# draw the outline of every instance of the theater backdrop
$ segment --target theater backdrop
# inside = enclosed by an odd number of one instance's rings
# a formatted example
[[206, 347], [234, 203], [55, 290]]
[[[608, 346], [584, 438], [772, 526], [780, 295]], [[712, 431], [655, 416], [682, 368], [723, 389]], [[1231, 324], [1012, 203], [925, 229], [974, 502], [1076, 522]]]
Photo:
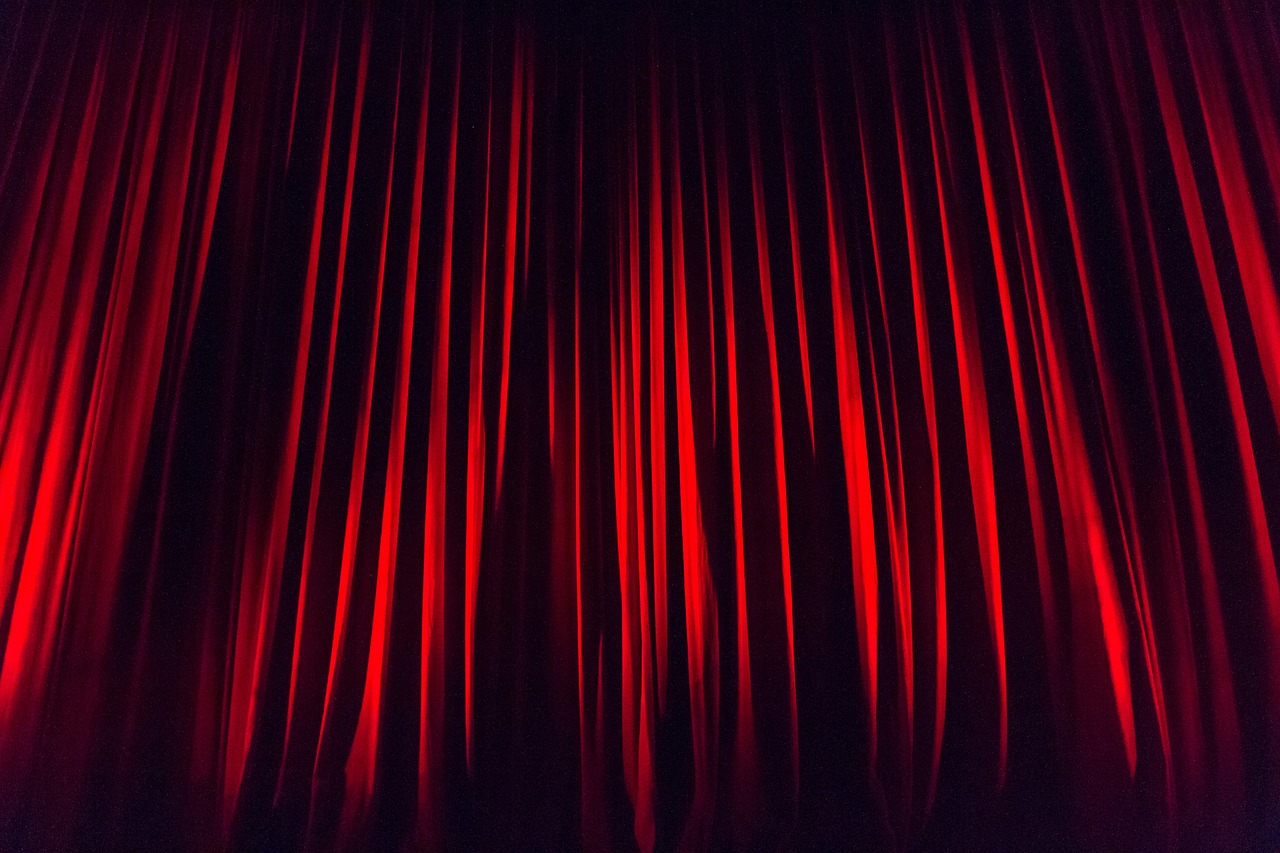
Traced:
[[1280, 839], [1280, 7], [1263, 0], [1225, 2], [545, 3], [0, 0], [0, 848], [7, 850], [880, 850], [1277, 849]]

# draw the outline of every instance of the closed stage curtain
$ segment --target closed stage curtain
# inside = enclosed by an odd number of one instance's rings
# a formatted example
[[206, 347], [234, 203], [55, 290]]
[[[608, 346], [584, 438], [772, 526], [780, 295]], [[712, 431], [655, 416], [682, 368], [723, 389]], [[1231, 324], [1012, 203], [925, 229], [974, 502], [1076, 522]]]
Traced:
[[12, 850], [396, 850], [1270, 849], [1280, 843], [1280, 93], [1280, 9], [1270, 2], [543, 4], [377, 2], [0, 0], [0, 847]]

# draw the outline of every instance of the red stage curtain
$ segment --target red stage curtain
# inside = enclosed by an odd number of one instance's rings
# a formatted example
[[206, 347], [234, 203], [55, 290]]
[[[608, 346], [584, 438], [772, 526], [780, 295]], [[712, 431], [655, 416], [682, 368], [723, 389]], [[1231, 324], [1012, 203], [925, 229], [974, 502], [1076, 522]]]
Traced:
[[390, 3], [2, 1], [0, 15], [0, 845], [7, 849], [904, 849], [1263, 849], [1280, 842], [1280, 315], [1274, 266], [1280, 257], [1280, 16], [1272, 3], [909, 4], [624, 10], [552, 3], [519, 11]]

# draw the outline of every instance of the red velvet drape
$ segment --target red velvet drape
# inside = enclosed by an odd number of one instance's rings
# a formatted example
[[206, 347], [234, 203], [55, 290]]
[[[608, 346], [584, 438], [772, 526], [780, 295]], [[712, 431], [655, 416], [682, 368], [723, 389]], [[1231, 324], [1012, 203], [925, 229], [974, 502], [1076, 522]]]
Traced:
[[1280, 318], [1274, 265], [1280, 257], [1280, 17], [1274, 4], [1104, 3], [741, 8], [439, 8], [411, 3], [2, 2], [0, 30], [0, 838], [5, 849], [700, 849], [1269, 847], [1280, 842]]

